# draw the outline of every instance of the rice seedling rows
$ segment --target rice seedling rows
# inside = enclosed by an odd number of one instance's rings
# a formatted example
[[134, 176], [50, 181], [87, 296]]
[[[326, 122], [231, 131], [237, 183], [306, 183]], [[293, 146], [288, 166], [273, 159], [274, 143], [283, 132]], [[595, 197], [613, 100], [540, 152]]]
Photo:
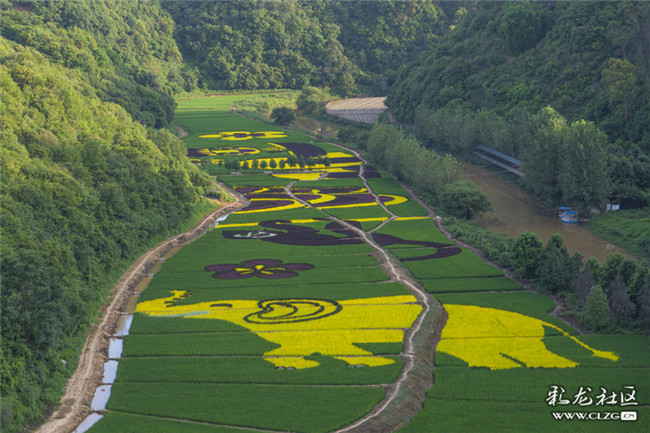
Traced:
[[[310, 433], [325, 433], [348, 424], [370, 410], [384, 396], [384, 390], [380, 388], [343, 386], [332, 387], [318, 386], [231, 384], [153, 383], [115, 383], [113, 387], [113, 394], [107, 405], [108, 409], [132, 413], [244, 427]], [[250, 402], [256, 402], [252, 408]]]
[[[184, 140], [191, 158], [250, 200], [250, 206], [237, 212], [166, 261], [141, 296], [127, 337], [106, 416], [90, 432], [125, 431], [164, 431], [184, 433], [226, 433], [256, 429], [316, 433], [334, 431], [364, 416], [385, 396], [387, 384], [394, 382], [403, 368], [404, 334], [424, 308], [402, 285], [390, 281], [357, 231], [337, 222], [337, 218], [367, 232], [390, 218], [357, 175], [362, 161], [339, 148], [281, 128], [246, 119], [229, 112], [202, 108], [224, 108], [212, 101], [184, 101], [175, 121], [190, 133]], [[581, 387], [617, 390], [634, 384], [639, 405], [648, 404], [650, 385], [646, 370], [650, 359], [648, 337], [583, 335], [549, 313], [555, 304], [547, 297], [528, 292], [497, 269], [443, 236], [424, 210], [379, 167], [365, 166], [369, 186], [397, 218], [369, 235], [441, 302], [449, 315], [435, 354], [435, 382], [420, 413], [402, 432], [443, 432], [492, 431], [582, 431], [622, 431], [621, 424], [555, 421], [545, 400], [552, 385], [561, 386], [573, 394]], [[332, 166], [271, 167], [290, 157], [308, 159], [329, 156]], [[221, 164], [226, 161], [251, 164], [235, 176]], [[639, 408], [639, 416], [646, 416], [634, 428], [648, 425], [647, 408]], [[284, 190], [292, 180], [291, 194]], [[233, 96], [218, 103], [227, 105]]]
[[120, 366], [124, 371], [119, 380], [125, 382], [177, 382], [210, 383], [293, 384], [322, 385], [327, 384], [348, 384], [353, 385], [376, 384], [386, 384], [394, 382], [403, 366], [402, 360], [398, 357], [389, 357], [396, 362], [384, 366], [351, 368], [346, 362], [325, 355], [313, 355], [305, 358], [319, 362], [318, 366], [311, 369], [278, 369], [258, 356], [240, 357], [223, 356], [219, 357], [169, 357], [147, 358], [127, 358], [120, 361]]

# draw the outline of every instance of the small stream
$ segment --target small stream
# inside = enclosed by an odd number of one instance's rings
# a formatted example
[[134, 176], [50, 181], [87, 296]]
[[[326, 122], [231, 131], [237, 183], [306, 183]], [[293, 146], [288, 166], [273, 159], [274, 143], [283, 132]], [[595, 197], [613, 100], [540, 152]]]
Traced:
[[561, 222], [557, 216], [556, 210], [548, 207], [524, 193], [515, 186], [500, 179], [496, 173], [500, 169], [488, 170], [462, 162], [463, 178], [474, 182], [489, 198], [492, 204], [493, 210], [474, 220], [480, 227], [495, 232], [502, 233], [514, 238], [526, 231], [531, 231], [538, 234], [542, 241], [547, 242], [550, 236], [555, 233], [562, 234], [570, 255], [579, 250], [586, 258], [594, 256], [602, 263], [610, 253], [617, 251], [627, 255], [624, 251], [595, 236], [578, 224], [566, 224]]

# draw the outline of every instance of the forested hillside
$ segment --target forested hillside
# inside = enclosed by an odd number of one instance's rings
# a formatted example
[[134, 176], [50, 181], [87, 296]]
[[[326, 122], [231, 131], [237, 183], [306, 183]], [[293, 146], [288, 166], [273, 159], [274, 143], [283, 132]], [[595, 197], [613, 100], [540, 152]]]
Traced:
[[[646, 2], [522, 2], [478, 2], [444, 40], [422, 53], [419, 59], [405, 66], [390, 92], [386, 103], [397, 118], [414, 125], [417, 132], [430, 147], [470, 157], [480, 143], [524, 160], [525, 188], [550, 204], [574, 205], [588, 216], [592, 208], [604, 210], [606, 203], [618, 203], [624, 209], [644, 208], [650, 203], [650, 4]], [[650, 237], [638, 232], [644, 243], [643, 249], [650, 252]]]
[[296, 1], [278, 2], [257, 1], [237, 2], [162, 2], [163, 6], [172, 16], [176, 24], [175, 36], [186, 62], [198, 68], [201, 78], [208, 87], [223, 89], [301, 88], [307, 85], [330, 87], [344, 94], [358, 93], [360, 85], [363, 90], [381, 95], [385, 93], [401, 65], [416, 58], [420, 51], [436, 41], [458, 17], [456, 3], [442, 3], [443, 8], [433, 1]]
[[450, 105], [459, 105], [474, 109], [487, 108], [508, 119], [516, 117], [520, 111], [535, 113], [548, 104], [572, 121], [583, 118], [597, 123], [613, 141], [620, 139], [641, 144], [646, 151], [650, 149], [650, 128], [648, 124], [650, 113], [650, 7], [647, 2], [478, 2], [475, 8], [444, 42], [433, 46], [403, 70], [398, 83], [392, 88], [388, 102], [392, 110], [403, 120], [413, 120], [417, 107], [421, 104], [437, 109]]
[[45, 55], [51, 62], [77, 71], [82, 79], [95, 89], [100, 100], [114, 102], [125, 108], [134, 119], [145, 125], [159, 128], [167, 125], [173, 116], [175, 105], [171, 93], [184, 90], [190, 91], [196, 88], [197, 79], [196, 73], [182, 63], [182, 58], [173, 37], [174, 23], [167, 13], [155, 2], [124, 2], [112, 0], [84, 1], [50, 1], [10, 2], [2, 0], [2, 36], [25, 46], [29, 46]]
[[[2, 284], [1, 301], [2, 352], [0, 362], [2, 404], [0, 431], [20, 431], [25, 424], [41, 414], [47, 405], [58, 402], [67, 377], [74, 371], [81, 343], [109, 288], [136, 256], [166, 234], [179, 229], [192, 216], [209, 179], [185, 159], [185, 147], [169, 132], [147, 128], [133, 119], [150, 126], [167, 124], [173, 112], [173, 100], [167, 92], [182, 84], [167, 77], [178, 71], [180, 57], [173, 41], [146, 32], [163, 32], [165, 22], [157, 21], [164, 13], [153, 3], [122, 2], [119, 8], [107, 2], [33, 3], [11, 5], [4, 2], [2, 16], [3, 34], [17, 42], [0, 37], [0, 71], [2, 108], [1, 175]], [[154, 82], [159, 73], [160, 85], [138, 83], [136, 67]], [[171, 21], [167, 19], [168, 35], [171, 31]], [[130, 28], [137, 25], [141, 32]]]

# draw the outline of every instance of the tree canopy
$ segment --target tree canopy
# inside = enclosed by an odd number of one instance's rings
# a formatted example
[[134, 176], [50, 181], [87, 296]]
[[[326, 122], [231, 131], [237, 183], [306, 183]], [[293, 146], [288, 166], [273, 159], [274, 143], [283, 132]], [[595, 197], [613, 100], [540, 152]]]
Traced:
[[[145, 127], [164, 126], [172, 118], [174, 103], [168, 92], [175, 84], [165, 77], [178, 67], [171, 65], [180, 58], [171, 38], [171, 23], [154, 3], [125, 3], [123, 9], [110, 2], [36, 2], [15, 6], [2, 2], [3, 35], [0, 39], [0, 74], [2, 120], [1, 155], [3, 166], [0, 182], [2, 201], [0, 227], [2, 234], [2, 273], [1, 310], [2, 354], [0, 358], [1, 431], [19, 431], [51, 404], [57, 403], [67, 377], [74, 371], [85, 332], [124, 266], [156, 240], [187, 222], [210, 180], [187, 160], [185, 147], [169, 132]], [[94, 38], [103, 31], [107, 36]], [[160, 77], [160, 87], [153, 83]]]
[[330, 87], [342, 94], [354, 94], [361, 88], [366, 92], [384, 95], [401, 65], [416, 58], [420, 51], [445, 34], [455, 11], [455, 4], [443, 5], [449, 15], [432, 0], [412, 1], [318, 1], [291, 0], [279, 2], [256, 1], [234, 2], [192, 1], [186, 2], [163, 2], [162, 6], [168, 11], [176, 24], [176, 40], [187, 63], [197, 68], [204, 83], [212, 89], [302, 88], [308, 86]]
[[471, 158], [478, 144], [493, 148], [523, 161], [526, 188], [539, 198], [553, 205], [568, 204], [587, 212], [591, 207], [605, 210], [605, 203], [619, 203], [626, 209], [648, 206], [650, 162], [650, 38], [650, 4], [643, 2], [522, 2], [477, 2], [461, 19], [458, 25], [417, 59], [402, 68], [385, 102], [401, 121], [412, 122], [427, 147]]

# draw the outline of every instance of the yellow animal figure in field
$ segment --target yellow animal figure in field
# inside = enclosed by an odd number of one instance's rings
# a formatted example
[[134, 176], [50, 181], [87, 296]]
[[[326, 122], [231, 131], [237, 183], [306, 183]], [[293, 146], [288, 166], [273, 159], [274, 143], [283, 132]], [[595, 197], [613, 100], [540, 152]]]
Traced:
[[491, 369], [507, 369], [525, 366], [530, 367], [562, 368], [575, 367], [578, 363], [558, 355], [548, 350], [542, 340], [544, 336], [544, 327], [555, 329], [581, 346], [592, 352], [594, 356], [616, 361], [619, 357], [612, 352], [596, 350], [583, 343], [560, 328], [542, 320], [509, 311], [470, 305], [445, 304], [449, 317], [436, 350], [458, 357], [468, 363], [470, 367], [487, 367]]
[[173, 305], [190, 294], [185, 291], [173, 291], [170, 297], [142, 302], [137, 305], [136, 312], [152, 316], [165, 317], [184, 317], [190, 319], [213, 319], [226, 320], [246, 328], [268, 341], [276, 343], [279, 347], [264, 354], [264, 359], [279, 367], [308, 368], [317, 366], [318, 362], [303, 358], [317, 352], [346, 362], [351, 365], [381, 366], [393, 363], [393, 359], [377, 356], [357, 346], [356, 343], [388, 343], [401, 342], [404, 337], [404, 330], [409, 328], [423, 309], [412, 295], [366, 298], [338, 301], [318, 299], [280, 299], [259, 301], [253, 300], [230, 300], [215, 302], [205, 302], [186, 305]]

